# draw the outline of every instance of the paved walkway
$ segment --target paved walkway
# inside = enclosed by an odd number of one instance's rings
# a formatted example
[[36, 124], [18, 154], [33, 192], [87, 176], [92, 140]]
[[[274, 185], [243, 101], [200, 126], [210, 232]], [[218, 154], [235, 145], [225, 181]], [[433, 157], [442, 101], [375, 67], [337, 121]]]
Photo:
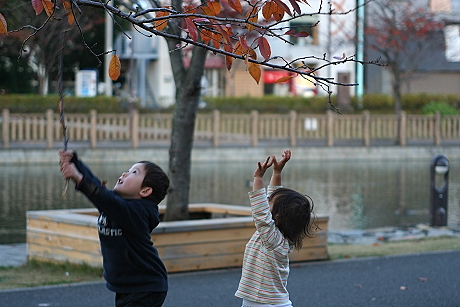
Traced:
[[[294, 307], [318, 306], [323, 307], [435, 307], [460, 307], [460, 282], [459, 278], [460, 264], [460, 251], [448, 251], [398, 256], [341, 260], [292, 264], [288, 287]], [[241, 307], [241, 300], [234, 296], [241, 273], [241, 269], [229, 269], [189, 273], [171, 274], [169, 278], [170, 287], [164, 307]], [[104, 282], [77, 284], [0, 291], [0, 306], [13, 307], [57, 306], [62, 307], [114, 307], [114, 294], [106, 289]]]

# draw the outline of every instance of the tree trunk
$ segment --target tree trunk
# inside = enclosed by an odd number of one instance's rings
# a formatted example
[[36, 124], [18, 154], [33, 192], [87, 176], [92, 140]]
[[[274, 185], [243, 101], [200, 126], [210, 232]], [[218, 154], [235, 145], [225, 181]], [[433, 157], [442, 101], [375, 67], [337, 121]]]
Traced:
[[[170, 56], [176, 85], [176, 104], [174, 112], [171, 142], [169, 154], [169, 177], [171, 182], [168, 197], [165, 220], [184, 220], [189, 218], [189, 213], [188, 209], [190, 190], [191, 166], [191, 154], [193, 146], [194, 131], [201, 91], [201, 79], [204, 73], [204, 67], [206, 56], [206, 50], [198, 47], [194, 47], [192, 58], [189, 66], [186, 70], [182, 56], [182, 52], [172, 52]], [[169, 48], [176, 48], [176, 42], [172, 41], [168, 41]]]

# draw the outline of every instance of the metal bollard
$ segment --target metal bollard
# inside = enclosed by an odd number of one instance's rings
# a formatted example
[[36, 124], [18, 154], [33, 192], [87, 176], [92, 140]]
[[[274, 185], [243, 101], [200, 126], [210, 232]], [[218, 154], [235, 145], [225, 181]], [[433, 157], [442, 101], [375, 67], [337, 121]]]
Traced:
[[438, 155], [432, 160], [431, 167], [430, 199], [430, 226], [447, 226], [448, 202], [448, 184], [449, 162], [446, 156], [442, 155]]

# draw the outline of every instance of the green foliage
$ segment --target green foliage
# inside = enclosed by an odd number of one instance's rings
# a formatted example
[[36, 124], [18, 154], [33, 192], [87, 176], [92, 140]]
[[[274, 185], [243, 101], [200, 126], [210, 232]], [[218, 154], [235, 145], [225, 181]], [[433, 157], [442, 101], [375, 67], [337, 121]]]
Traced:
[[422, 111], [423, 114], [428, 115], [433, 115], [437, 113], [438, 111], [442, 115], [456, 115], [460, 114], [460, 112], [455, 108], [451, 105], [444, 101], [433, 101], [423, 106]]
[[[44, 113], [47, 109], [51, 109], [58, 113], [59, 99], [57, 95], [44, 96], [40, 95], [0, 95], [0, 109], [9, 109], [11, 113]], [[104, 96], [98, 96], [89, 98], [75, 97], [64, 97], [65, 107], [65, 111], [69, 113], [87, 113], [93, 109], [101, 113], [122, 113], [128, 111], [123, 108], [120, 102], [117, 98]]]
[[254, 110], [256, 110], [262, 113], [286, 113], [292, 110], [304, 113], [325, 113], [329, 106], [327, 97], [323, 96], [318, 96], [306, 98], [304, 97], [294, 97], [288, 96], [284, 97], [274, 96], [265, 96], [263, 97], [204, 97], [203, 99], [207, 105], [204, 111], [208, 111], [216, 109], [222, 112], [237, 113], [248, 113]]

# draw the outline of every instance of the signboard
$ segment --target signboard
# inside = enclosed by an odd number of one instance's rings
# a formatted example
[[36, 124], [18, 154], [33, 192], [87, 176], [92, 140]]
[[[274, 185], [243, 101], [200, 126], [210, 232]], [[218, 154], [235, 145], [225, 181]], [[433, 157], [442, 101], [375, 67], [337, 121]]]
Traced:
[[90, 70], [81, 70], [76, 73], [76, 88], [75, 92], [77, 97], [93, 97], [97, 95], [97, 78], [98, 72], [95, 68]]

